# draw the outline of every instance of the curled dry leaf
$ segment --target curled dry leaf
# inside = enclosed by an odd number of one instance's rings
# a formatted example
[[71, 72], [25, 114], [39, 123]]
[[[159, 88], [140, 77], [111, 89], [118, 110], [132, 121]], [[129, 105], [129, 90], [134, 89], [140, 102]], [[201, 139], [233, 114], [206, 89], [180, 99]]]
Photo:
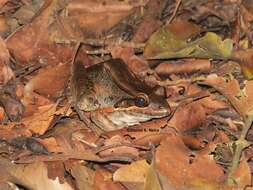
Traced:
[[[118, 135], [116, 135], [109, 139], [106, 139], [103, 146], [98, 148], [102, 150], [98, 153], [101, 157], [112, 156], [122, 156], [126, 155], [131, 157], [135, 157], [137, 158], [139, 154], [139, 152], [137, 148], [131, 146], [131, 142]], [[129, 146], [126, 145], [128, 144]]]
[[178, 62], [164, 62], [158, 65], [155, 69], [155, 70], [157, 73], [157, 74], [165, 76], [172, 74], [190, 74], [196, 72], [206, 72], [211, 70], [211, 64], [209, 60], [193, 59], [189, 59], [191, 60], [187, 60]]

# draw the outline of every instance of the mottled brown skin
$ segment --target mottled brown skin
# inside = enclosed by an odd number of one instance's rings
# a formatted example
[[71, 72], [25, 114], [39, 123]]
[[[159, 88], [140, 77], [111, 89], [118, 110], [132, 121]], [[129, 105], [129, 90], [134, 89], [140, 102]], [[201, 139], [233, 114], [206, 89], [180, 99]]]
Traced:
[[[81, 60], [74, 61], [73, 70], [71, 81], [71, 90], [75, 106], [82, 111], [92, 111], [92, 120], [100, 127], [105, 130], [112, 130], [136, 124], [140, 122], [149, 120], [153, 118], [158, 118], [166, 116], [170, 113], [169, 105], [165, 99], [155, 94], [155, 90], [140, 80], [131, 72], [126, 64], [120, 59], [114, 59], [85, 68]], [[136, 99], [140, 94], [148, 99], [148, 103], [144, 106], [136, 106]], [[98, 110], [111, 108], [112, 112], [97, 112]]]

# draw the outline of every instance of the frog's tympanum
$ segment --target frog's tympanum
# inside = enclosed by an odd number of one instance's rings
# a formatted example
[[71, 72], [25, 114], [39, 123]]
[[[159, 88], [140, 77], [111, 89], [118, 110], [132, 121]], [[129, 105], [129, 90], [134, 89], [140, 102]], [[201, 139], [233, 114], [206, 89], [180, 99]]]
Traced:
[[159, 118], [167, 116], [171, 111], [165, 98], [157, 95], [155, 92], [157, 88], [152, 88], [135, 76], [135, 75], [121, 59], [114, 59], [85, 68], [81, 60], [79, 59], [74, 60], [71, 82], [71, 90], [74, 103], [77, 109], [87, 112], [91, 112], [91, 119], [97, 126], [106, 131], [114, 130], [133, 125], [155, 118]]

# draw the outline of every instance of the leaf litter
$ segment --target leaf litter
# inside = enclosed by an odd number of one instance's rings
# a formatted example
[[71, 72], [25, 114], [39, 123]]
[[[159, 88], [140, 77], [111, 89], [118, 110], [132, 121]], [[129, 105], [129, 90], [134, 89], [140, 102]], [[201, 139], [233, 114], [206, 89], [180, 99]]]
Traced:
[[[164, 0], [107, 0], [103, 1], [79, 0], [1, 0], [0, 5], [0, 178], [0, 189], [38, 190], [42, 189], [59, 190], [93, 190], [132, 190], [209, 189], [213, 190], [252, 189], [252, 173], [253, 163], [252, 138], [253, 104], [252, 27], [253, 15], [252, 0], [235, 1], [183, 0], [168, 1]], [[110, 64], [111, 59], [117, 60], [121, 59], [125, 65]], [[78, 85], [73, 85], [72, 77], [78, 77]], [[167, 110], [166, 114], [157, 116], [165, 106]], [[154, 102], [159, 105], [160, 112], [153, 106]], [[73, 91], [79, 95], [73, 98]], [[135, 125], [125, 127], [129, 122]], [[74, 69], [76, 64], [81, 69]], [[124, 96], [119, 99], [120, 93]]]

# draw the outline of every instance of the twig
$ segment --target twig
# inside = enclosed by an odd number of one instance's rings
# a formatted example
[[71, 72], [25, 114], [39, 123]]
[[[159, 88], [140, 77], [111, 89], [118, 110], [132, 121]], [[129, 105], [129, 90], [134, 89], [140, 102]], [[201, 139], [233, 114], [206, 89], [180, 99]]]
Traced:
[[129, 143], [114, 143], [116, 144], [106, 145], [108, 146], [103, 146], [97, 149], [95, 152], [97, 154], [100, 152], [113, 148], [115, 148], [124, 146], [131, 147], [144, 150], [150, 150], [150, 147], [149, 147], [138, 145], [133, 144]]
[[236, 149], [233, 158], [231, 166], [229, 169], [228, 177], [227, 179], [227, 183], [231, 185], [235, 184], [235, 179], [234, 181], [233, 177], [239, 164], [242, 153], [243, 150], [251, 144], [246, 140], [246, 136], [251, 126], [253, 120], [253, 116], [247, 116], [245, 119], [245, 124], [242, 131], [239, 139], [235, 142], [236, 144]]
[[175, 8], [173, 12], [173, 13], [170, 18], [166, 24], [170, 24], [176, 15], [177, 12], [179, 8], [182, 1], [183, 0], [175, 0], [177, 1], [176, 4]]

